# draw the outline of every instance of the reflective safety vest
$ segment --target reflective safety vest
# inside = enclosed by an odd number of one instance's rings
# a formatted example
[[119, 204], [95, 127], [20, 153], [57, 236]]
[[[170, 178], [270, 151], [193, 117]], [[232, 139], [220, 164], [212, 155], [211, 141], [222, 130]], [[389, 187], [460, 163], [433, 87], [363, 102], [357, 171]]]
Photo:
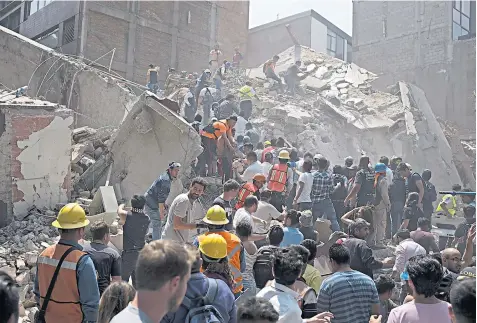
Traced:
[[[84, 252], [79, 250], [74, 250], [68, 254], [63, 262], [60, 270], [46, 310], [45, 319], [46, 322], [64, 322], [79, 323], [83, 321], [83, 314], [81, 308], [77, 277], [77, 266], [82, 257], [88, 255]], [[60, 244], [56, 244], [45, 249], [39, 256], [37, 261], [39, 290], [40, 298], [40, 309], [55, 271], [61, 257], [72, 246]]]
[[256, 193], [258, 189], [253, 183], [245, 183], [241, 187], [237, 196], [238, 201], [237, 202], [235, 206], [236, 211], [237, 210], [242, 207], [247, 197]]
[[456, 209], [457, 205], [455, 197], [450, 194], [447, 194], [443, 196], [441, 200], [441, 203], [439, 203], [437, 209], [436, 207], [436, 212], [440, 212], [442, 215], [443, 211], [443, 210], [440, 204], [444, 202], [449, 198], [450, 198], [452, 202], [452, 206], [447, 205], [447, 209], [452, 216], [454, 216], [456, 212]]
[[268, 184], [268, 189], [273, 192], [285, 192], [286, 188], [287, 178], [288, 165], [286, 164], [276, 164], [272, 167], [271, 171], [271, 175]]
[[198, 237], [199, 245], [202, 238], [212, 233], [221, 235], [225, 239], [227, 243], [227, 256], [230, 268], [233, 276], [234, 281], [234, 285], [233, 294], [237, 293], [243, 290], [243, 279], [242, 274], [240, 270], [240, 255], [242, 248], [241, 240], [235, 235], [227, 231], [211, 231], [213, 232], [208, 232]]
[[252, 87], [245, 85], [239, 89], [239, 94], [240, 98], [245, 98], [249, 99], [254, 97], [254, 95], [252, 91]]

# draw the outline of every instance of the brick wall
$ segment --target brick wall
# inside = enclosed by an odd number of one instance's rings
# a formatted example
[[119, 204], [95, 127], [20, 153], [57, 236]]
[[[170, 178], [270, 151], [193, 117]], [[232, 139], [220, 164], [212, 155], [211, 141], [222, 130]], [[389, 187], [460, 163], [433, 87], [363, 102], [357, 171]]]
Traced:
[[234, 48], [238, 46], [243, 54], [247, 52], [247, 43], [249, 18], [249, 1], [222, 1], [217, 3], [217, 39], [221, 47], [225, 59], [232, 60], [234, 52]]

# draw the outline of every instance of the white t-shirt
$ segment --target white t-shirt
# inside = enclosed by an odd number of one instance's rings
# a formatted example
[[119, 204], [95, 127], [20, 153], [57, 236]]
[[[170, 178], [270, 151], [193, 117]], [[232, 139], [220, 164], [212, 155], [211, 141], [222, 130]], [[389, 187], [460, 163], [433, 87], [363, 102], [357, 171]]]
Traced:
[[263, 174], [263, 169], [262, 164], [258, 161], [248, 166], [244, 172], [242, 176], [243, 180], [252, 183], [253, 177], [257, 174]]
[[239, 222], [243, 220], [248, 221], [251, 223], [252, 228], [252, 232], [255, 232], [255, 225], [253, 221], [252, 215], [244, 208], [243, 207], [239, 209], [238, 209], [235, 214], [234, 216], [233, 223], [234, 230], [235, 230]]
[[271, 163], [267, 162], [263, 162], [262, 165], [264, 174], [267, 179], [268, 177], [268, 176], [270, 172], [270, 169], [274, 166]]
[[254, 215], [256, 217], [266, 221], [267, 222], [266, 226], [261, 225], [257, 225], [257, 232], [260, 233], [265, 233], [268, 229], [272, 220], [277, 219], [279, 218], [281, 214], [277, 210], [274, 206], [267, 202], [263, 201], [259, 201], [257, 210]]
[[310, 196], [312, 188], [313, 180], [313, 174], [311, 173], [305, 172], [300, 175], [298, 182], [303, 182], [304, 186], [301, 194], [297, 201], [298, 203], [307, 202], [311, 202], [311, 198]]
[[236, 138], [240, 135], [244, 136], [246, 131], [245, 132], [246, 125], [248, 122], [246, 119], [241, 116], [237, 116], [237, 121], [234, 128], [236, 133], [235, 138]]
[[190, 221], [190, 214], [194, 201], [191, 201], [188, 196], [188, 193], [184, 193], [177, 196], [173, 201], [169, 209], [167, 221], [163, 230], [161, 239], [166, 239], [173, 240], [185, 243], [189, 241], [189, 236], [190, 230], [175, 230], [174, 228], [173, 221], [175, 216], [182, 218], [184, 222], [189, 223]]

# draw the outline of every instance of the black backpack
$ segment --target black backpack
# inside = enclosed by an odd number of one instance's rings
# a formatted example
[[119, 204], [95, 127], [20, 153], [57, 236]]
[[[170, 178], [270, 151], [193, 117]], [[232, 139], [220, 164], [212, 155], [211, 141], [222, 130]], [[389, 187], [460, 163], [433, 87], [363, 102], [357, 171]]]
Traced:
[[437, 200], [437, 193], [435, 187], [432, 183], [428, 182], [424, 182], [424, 195], [423, 199], [427, 201], [433, 202]]
[[253, 271], [256, 284], [257, 288], [263, 289], [267, 283], [267, 282], [274, 279], [273, 271], [274, 253], [274, 249], [270, 248], [264, 248], [258, 252], [257, 257], [253, 266]]

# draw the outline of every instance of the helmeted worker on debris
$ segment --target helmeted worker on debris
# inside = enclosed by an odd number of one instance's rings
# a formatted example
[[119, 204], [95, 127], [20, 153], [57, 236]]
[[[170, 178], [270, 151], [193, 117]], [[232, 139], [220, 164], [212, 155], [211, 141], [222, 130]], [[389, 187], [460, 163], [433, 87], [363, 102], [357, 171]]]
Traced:
[[82, 249], [78, 241], [83, 238], [85, 229], [89, 222], [82, 207], [76, 203], [71, 203], [66, 205], [60, 210], [56, 220], [51, 224], [60, 230], [60, 239], [58, 243], [47, 248], [39, 255], [37, 262], [37, 272], [34, 287], [34, 293], [40, 309], [39, 315], [47, 322], [96, 322], [98, 315], [98, 309], [100, 297], [95, 268], [92, 260]]
[[276, 64], [278, 61], [280, 57], [276, 54], [273, 58], [266, 61], [263, 66], [263, 71], [266, 77], [274, 80], [279, 83], [278, 84], [280, 89], [283, 90], [283, 84], [281, 78], [276, 74], [275, 70]]
[[237, 210], [242, 207], [247, 197], [253, 195], [260, 199], [260, 189], [265, 185], [266, 181], [266, 177], [262, 174], [256, 174], [252, 179], [252, 183], [248, 182], [243, 184], [239, 190], [239, 192], [237, 196], [237, 202], [235, 206], [236, 211]]
[[279, 153], [278, 160], [279, 162], [273, 166], [270, 170], [267, 181], [268, 183], [268, 188], [272, 193], [272, 197], [270, 202], [279, 212], [283, 212], [283, 206], [286, 202], [286, 197], [291, 190], [293, 186], [293, 172], [292, 168], [287, 165], [290, 159], [290, 155], [288, 151], [283, 149]]
[[[237, 298], [243, 290], [243, 282], [242, 272], [244, 272], [246, 268], [245, 254], [240, 240], [236, 235], [225, 230], [225, 225], [229, 223], [224, 209], [217, 205], [213, 205], [207, 212], [203, 220], [207, 225], [209, 231], [201, 235], [194, 241], [194, 245], [201, 246], [205, 252], [204, 246], [210, 243], [209, 239], [214, 238], [207, 236], [217, 234], [223, 237], [227, 243], [227, 256], [234, 281], [233, 292]], [[219, 254], [212, 258], [220, 258]]]
[[254, 98], [258, 100], [259, 100], [259, 98], [256, 93], [250, 81], [246, 81], [244, 86], [241, 87], [238, 91], [238, 93], [240, 101], [240, 111], [243, 111], [244, 115], [244, 117], [247, 121], [249, 119], [252, 113], [253, 106], [252, 99]]

